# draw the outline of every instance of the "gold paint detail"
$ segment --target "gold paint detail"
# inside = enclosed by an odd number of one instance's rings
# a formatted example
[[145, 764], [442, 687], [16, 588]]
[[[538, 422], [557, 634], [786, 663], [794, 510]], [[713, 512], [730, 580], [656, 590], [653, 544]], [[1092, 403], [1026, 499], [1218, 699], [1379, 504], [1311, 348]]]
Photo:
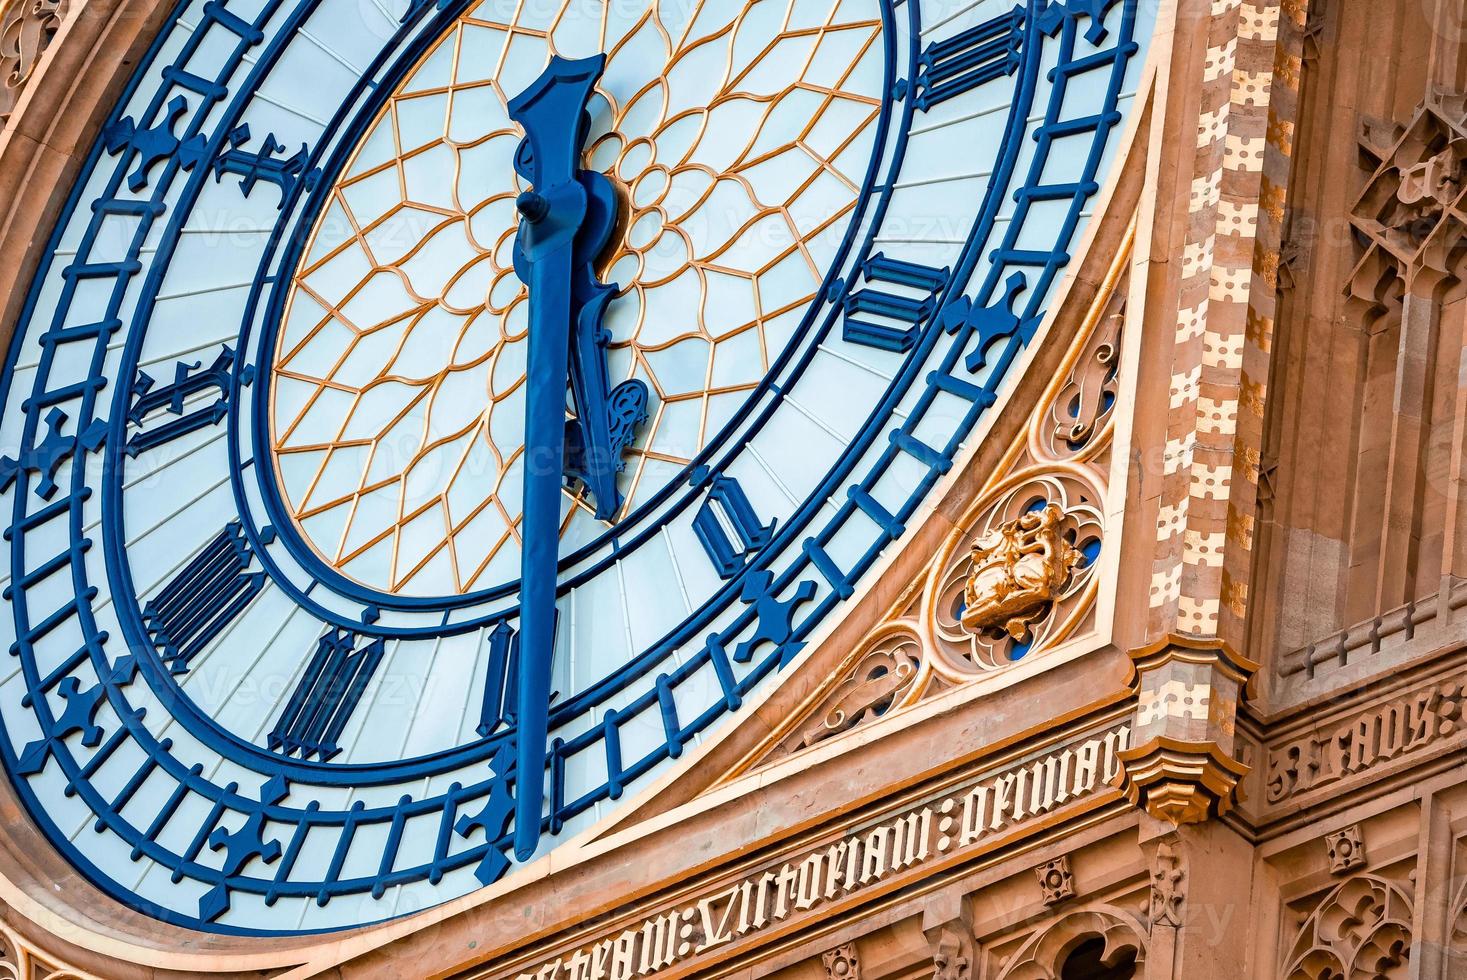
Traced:
[[1053, 602], [1059, 597], [1083, 555], [1065, 539], [1063, 526], [1067, 515], [1053, 502], [1004, 522], [973, 543], [969, 559], [970, 565], [963, 592], [964, 604], [960, 619], [963, 628], [975, 634], [1001, 629], [1016, 641], [1023, 641], [1034, 622], [1047, 615]]
[[[587, 55], [566, 0], [557, 13], [519, 4], [504, 22], [484, 18], [491, 7], [472, 7], [442, 36], [389, 99], [329, 192], [290, 289], [271, 377], [270, 427], [276, 476], [292, 520], [323, 562], [358, 583], [397, 595], [465, 594], [515, 577], [520, 521], [527, 298], [512, 264], [519, 182], [509, 166], [520, 137], [504, 106], [553, 54]], [[593, 103], [585, 165], [609, 176], [627, 202], [623, 233], [600, 263], [607, 279], [620, 285], [606, 317], [611, 382], [640, 378], [651, 391], [650, 417], [625, 462], [622, 518], [692, 460], [757, 388], [818, 291], [830, 251], [853, 214], [880, 114], [881, 20], [869, 3], [827, 2], [823, 11], [762, 21], [702, 0], [689, 7], [600, 8], [599, 40], [608, 68]], [[561, 539], [583, 545], [604, 531], [584, 500], [567, 492]]]

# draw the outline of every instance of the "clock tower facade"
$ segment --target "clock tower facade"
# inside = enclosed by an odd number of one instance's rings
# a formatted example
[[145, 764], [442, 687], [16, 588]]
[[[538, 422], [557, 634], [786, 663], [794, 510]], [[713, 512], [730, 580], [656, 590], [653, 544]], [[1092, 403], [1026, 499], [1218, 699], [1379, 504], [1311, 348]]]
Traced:
[[1299, 980], [1467, 977], [1467, 369], [1467, 12], [1454, 0], [714, 0], [665, 4], [628, 0], [16, 0], [0, 5], [0, 331], [8, 351], [1, 398], [0, 971], [19, 977], [459, 977], [492, 980], [773, 977], [795, 980]]

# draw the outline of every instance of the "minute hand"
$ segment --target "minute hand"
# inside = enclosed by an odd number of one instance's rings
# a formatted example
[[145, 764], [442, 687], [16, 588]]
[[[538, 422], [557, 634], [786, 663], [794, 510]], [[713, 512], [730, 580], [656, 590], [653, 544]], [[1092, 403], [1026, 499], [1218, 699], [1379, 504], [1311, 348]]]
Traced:
[[555, 57], [544, 73], [508, 105], [511, 117], [525, 129], [527, 153], [521, 154], [534, 190], [521, 195], [517, 205], [521, 213], [515, 248], [515, 269], [529, 289], [529, 322], [521, 573], [521, 651], [518, 684], [515, 851], [521, 861], [530, 859], [538, 847], [543, 799], [550, 677], [553, 662], [559, 532], [565, 440], [566, 392], [569, 338], [575, 313], [572, 294], [575, 237], [587, 217], [587, 195], [576, 179], [583, 138], [582, 114], [604, 64], [604, 56], [574, 62]]

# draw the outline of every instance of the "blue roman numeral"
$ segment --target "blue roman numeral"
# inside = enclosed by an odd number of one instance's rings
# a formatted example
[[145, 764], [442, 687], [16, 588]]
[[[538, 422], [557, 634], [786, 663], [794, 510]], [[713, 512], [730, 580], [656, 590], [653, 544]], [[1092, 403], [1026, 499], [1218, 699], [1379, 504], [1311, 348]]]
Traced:
[[748, 558], [769, 543], [775, 526], [774, 520], [762, 526], [745, 492], [736, 479], [721, 474], [714, 477], [708, 493], [693, 520], [693, 528], [719, 575], [726, 580], [732, 578], [742, 570]]
[[520, 649], [519, 633], [505, 621], [500, 621], [491, 632], [489, 638], [490, 649], [479, 722], [476, 730], [481, 737], [489, 736], [502, 724], [514, 724]]
[[143, 610], [143, 622], [163, 660], [173, 673], [184, 673], [194, 658], [231, 622], [244, 610], [265, 585], [264, 571], [249, 572], [253, 556], [238, 520], [229, 523]]
[[309, 155], [308, 147], [303, 143], [298, 151], [287, 157], [277, 157], [285, 148], [272, 133], [267, 134], [259, 150], [253, 152], [242, 149], [252, 138], [248, 124], [241, 124], [229, 133], [227, 138], [230, 148], [216, 159], [213, 165], [216, 181], [221, 181], [226, 173], [239, 176], [241, 192], [248, 198], [257, 183], [262, 180], [275, 185], [280, 189], [281, 199], [276, 208], [283, 208], [298, 184], [303, 182], [307, 192], [314, 187], [320, 176], [320, 169], [305, 170]]
[[[173, 384], [160, 386], [145, 372], [139, 372], [133, 403], [128, 413], [128, 422], [145, 430], [132, 434], [126, 445], [127, 455], [133, 457], [202, 428], [216, 425], [228, 415], [234, 369], [234, 353], [227, 345], [208, 368], [200, 362], [177, 364]], [[217, 396], [205, 405], [188, 405], [188, 401], [212, 389], [217, 391]], [[253, 368], [246, 368], [240, 375], [241, 384], [249, 384], [253, 376]]]
[[846, 341], [896, 353], [904, 353], [913, 346], [923, 325], [932, 315], [936, 307], [938, 293], [945, 287], [949, 279], [949, 269], [936, 270], [924, 265], [888, 258], [882, 252], [869, 257], [860, 269], [866, 282], [896, 285], [915, 291], [917, 295], [895, 293], [879, 289], [865, 288], [849, 293], [845, 299], [843, 337]]
[[925, 110], [994, 79], [1011, 74], [1018, 68], [1023, 10], [1016, 6], [1011, 12], [994, 18], [947, 39], [930, 44], [919, 58], [915, 102], [918, 109]]
[[284, 711], [267, 738], [269, 747], [288, 756], [298, 752], [304, 760], [316, 756], [326, 762], [340, 752], [338, 741], [384, 654], [384, 641], [380, 636], [358, 649], [354, 633], [334, 628], [319, 639], [314, 654]]

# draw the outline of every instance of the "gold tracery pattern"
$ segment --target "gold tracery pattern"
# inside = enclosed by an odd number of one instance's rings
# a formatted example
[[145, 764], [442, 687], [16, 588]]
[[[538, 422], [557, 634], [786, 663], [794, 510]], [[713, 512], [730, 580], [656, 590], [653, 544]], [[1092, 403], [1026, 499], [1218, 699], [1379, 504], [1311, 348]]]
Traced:
[[[875, 138], [882, 81], [880, 19], [875, 0], [766, 0], [649, 6], [627, 16], [628, 4], [565, 1], [558, 9], [487, 2], [472, 9], [437, 43], [388, 102], [332, 191], [296, 277], [275, 357], [271, 420], [277, 476], [297, 524], [324, 560], [354, 579], [393, 593], [458, 594], [513, 578], [517, 565], [527, 296], [512, 268], [516, 182], [510, 163], [519, 137], [504, 104], [538, 74], [553, 52], [576, 58], [604, 49], [609, 56], [594, 110], [587, 165], [612, 176], [627, 201], [626, 239], [606, 261], [605, 279], [623, 286], [609, 313], [611, 381], [641, 377], [652, 391], [651, 415], [628, 461], [622, 485], [629, 509], [685, 465], [757, 385], [811, 301], [852, 214]], [[569, 545], [600, 532], [589, 513], [568, 497], [562, 537]]]

